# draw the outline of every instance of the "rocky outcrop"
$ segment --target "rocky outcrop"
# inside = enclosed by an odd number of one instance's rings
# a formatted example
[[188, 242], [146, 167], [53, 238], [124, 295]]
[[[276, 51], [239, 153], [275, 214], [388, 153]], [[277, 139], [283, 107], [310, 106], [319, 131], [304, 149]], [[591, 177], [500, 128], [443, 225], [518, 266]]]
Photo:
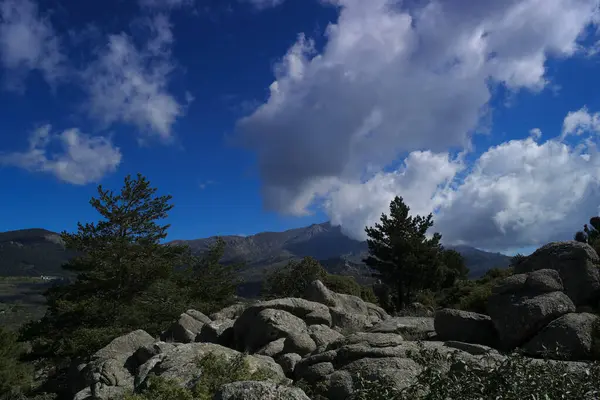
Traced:
[[321, 281], [317, 280], [309, 285], [305, 292], [304, 297], [308, 300], [326, 305], [329, 309], [332, 320], [331, 325], [334, 329], [345, 332], [352, 332], [361, 331], [369, 328], [383, 320], [390, 317], [382, 308], [370, 303], [363, 301], [360, 297], [345, 294], [341, 294], [330, 291]]
[[526, 273], [542, 269], [552, 269], [558, 272], [564, 286], [564, 291], [576, 306], [592, 303], [598, 300], [600, 292], [600, 271], [598, 270], [599, 258], [594, 249], [587, 244], [574, 241], [567, 241], [563, 242], [552, 242], [540, 248], [521, 262], [514, 269], [516, 274]]
[[450, 340], [490, 346], [494, 347], [498, 345], [498, 335], [490, 317], [486, 315], [454, 309], [442, 309], [435, 314], [434, 325], [438, 340]]
[[494, 294], [488, 299], [487, 311], [496, 329], [502, 348], [508, 350], [522, 345], [530, 339], [540, 330], [552, 321], [568, 313], [575, 312], [575, 306], [569, 297], [561, 291], [562, 285], [560, 278], [555, 270], [539, 270], [529, 274], [520, 274], [509, 277], [492, 289]]
[[187, 343], [194, 342], [196, 337], [201, 331], [204, 325], [211, 322], [210, 318], [198, 311], [194, 310], [189, 310], [179, 316], [181, 317], [176, 322], [171, 325], [171, 327], [161, 334], [161, 340], [178, 342], [183, 343]]
[[[245, 353], [250, 372], [268, 371], [268, 381], [243, 381], [224, 384], [217, 390], [214, 399], [230, 400], [243, 399], [309, 399], [303, 391], [289, 383], [303, 381], [316, 388], [329, 400], [350, 400], [362, 380], [384, 380], [399, 390], [414, 383], [422, 368], [414, 354], [421, 350], [434, 351], [442, 355], [439, 361], [446, 371], [461, 369], [471, 363], [480, 367], [496, 365], [505, 360], [504, 351], [519, 347], [532, 357], [549, 356], [566, 365], [570, 371], [584, 373], [587, 364], [568, 360], [586, 360], [598, 358], [599, 317], [590, 313], [577, 312], [592, 306], [586, 299], [594, 298], [594, 273], [587, 269], [598, 257], [589, 248], [569, 243], [541, 249], [519, 266], [520, 272], [501, 281], [493, 289], [487, 305], [487, 315], [451, 309], [438, 310], [433, 316], [427, 308], [419, 308], [424, 316], [390, 316], [382, 309], [357, 297], [332, 292], [317, 280], [307, 287], [305, 298], [288, 298], [237, 304], [207, 316], [195, 310], [188, 310], [157, 340], [144, 331], [135, 331], [116, 339], [94, 355], [89, 363], [79, 368], [76, 400], [105, 400], [117, 398], [127, 392], [143, 390], [153, 375], [172, 380], [183, 387], [191, 388], [203, 375], [201, 363], [210, 353], [224, 360], [236, 359]], [[562, 263], [587, 272], [586, 294], [580, 296], [571, 290], [575, 278], [569, 275]], [[560, 352], [554, 351], [558, 343]]]
[[224, 385], [219, 389], [213, 400], [280, 400], [284, 399], [289, 400], [311, 400], [301, 389], [293, 387], [276, 384], [272, 382], [260, 381], [241, 381]]
[[579, 360], [586, 360], [598, 357], [599, 355], [593, 353], [594, 339], [594, 329], [599, 328], [595, 325], [599, 322], [600, 318], [595, 315], [587, 313], [570, 313], [556, 319], [550, 323], [533, 337], [530, 341], [523, 346], [523, 350], [528, 354], [536, 356], [548, 356], [556, 359]]

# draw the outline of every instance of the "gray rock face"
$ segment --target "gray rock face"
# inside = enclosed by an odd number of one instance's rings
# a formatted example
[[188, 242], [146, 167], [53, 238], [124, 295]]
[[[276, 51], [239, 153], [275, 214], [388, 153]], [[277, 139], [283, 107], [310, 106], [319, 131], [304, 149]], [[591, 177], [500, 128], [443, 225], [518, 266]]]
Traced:
[[536, 356], [540, 356], [547, 352], [550, 357], [557, 359], [580, 360], [586, 360], [593, 359], [592, 349], [593, 341], [592, 336], [594, 325], [599, 320], [598, 316], [587, 313], [570, 313], [554, 320], [543, 329], [526, 344], [523, 346], [523, 350], [528, 354]]
[[311, 400], [300, 388], [280, 385], [271, 382], [261, 381], [241, 381], [224, 385], [218, 390], [213, 399], [216, 400], [301, 400]]
[[233, 331], [234, 320], [228, 319], [223, 320], [217, 320], [204, 324], [195, 339], [196, 342], [216, 343], [228, 347], [232, 347], [234, 344], [234, 329]]
[[368, 330], [368, 332], [379, 333], [394, 333], [404, 335], [409, 338], [425, 339], [435, 333], [434, 321], [434, 317], [391, 317], [377, 324]]
[[261, 301], [246, 307], [239, 317], [240, 317], [250, 314], [256, 314], [263, 310], [268, 309], [280, 310], [285, 311], [305, 321], [307, 325], [320, 324], [331, 326], [331, 317], [328, 307], [322, 304], [304, 299], [298, 298], [284, 298], [265, 301]]
[[306, 324], [303, 320], [286, 311], [268, 308], [264, 309], [251, 307], [246, 309], [242, 315], [234, 322], [234, 335], [237, 348], [241, 351], [255, 352], [269, 343], [281, 338], [288, 339], [284, 341], [287, 351], [285, 352], [304, 354], [316, 349], [316, 345], [310, 337]]
[[[138, 385], [143, 385], [146, 379], [151, 373], [167, 379], [172, 379], [179, 383], [183, 387], [191, 387], [201, 372], [201, 368], [198, 365], [198, 361], [209, 354], [213, 354], [225, 360], [232, 360], [241, 354], [235, 350], [211, 343], [188, 343], [176, 347], [147, 361], [148, 362], [139, 368], [145, 372], [143, 379], [138, 379]], [[268, 357], [260, 357], [249, 355], [246, 357], [251, 373], [261, 369], [272, 371], [274, 377], [282, 381], [286, 380], [285, 376], [281, 367], [273, 360]], [[151, 366], [149, 369], [146, 364]]]
[[134, 387], [134, 375], [139, 364], [138, 357], [133, 356], [139, 348], [152, 345], [155, 339], [143, 330], [138, 330], [117, 338], [93, 355], [90, 362], [81, 370], [83, 384], [86, 388], [76, 394], [75, 399], [82, 400], [90, 398], [107, 399], [117, 397]]
[[177, 322], [173, 323], [166, 331], [161, 334], [161, 340], [166, 341], [173, 341], [181, 343], [187, 343], [194, 342], [196, 337], [201, 331], [204, 325], [211, 322], [209, 318], [200, 312], [195, 310], [189, 310], [185, 313], [181, 314], [181, 315]]
[[436, 333], [439, 340], [450, 340], [490, 346], [497, 346], [498, 342], [498, 336], [493, 323], [490, 317], [486, 315], [454, 309], [443, 309], [436, 312], [434, 323]]
[[221, 310], [210, 315], [210, 319], [214, 321], [222, 320], [226, 320], [230, 319], [233, 320], [239, 317], [247, 307], [249, 305], [242, 303], [238, 303], [227, 307]]
[[552, 269], [557, 271], [561, 277], [565, 292], [577, 306], [586, 304], [596, 300], [600, 291], [600, 275], [597, 265], [600, 261], [598, 256], [592, 247], [587, 244], [574, 241], [567, 241], [563, 242], [553, 242], [541, 247], [515, 267], [515, 273], [519, 274], [544, 269]]
[[360, 297], [345, 294], [341, 294], [330, 291], [321, 281], [317, 280], [309, 285], [305, 292], [304, 297], [311, 301], [321, 303], [329, 307], [332, 319], [332, 327], [345, 332], [360, 331], [371, 327], [375, 324], [390, 317], [382, 308], [373, 304], [365, 302]]
[[325, 325], [312, 325], [308, 327], [308, 331], [310, 336], [318, 347], [324, 346], [336, 340], [343, 338], [342, 334], [332, 329]]
[[487, 310], [494, 324], [503, 348], [512, 349], [523, 344], [545, 326], [555, 319], [575, 311], [575, 306], [569, 297], [562, 292], [551, 292], [532, 297], [516, 294], [507, 293], [492, 295], [488, 301]]

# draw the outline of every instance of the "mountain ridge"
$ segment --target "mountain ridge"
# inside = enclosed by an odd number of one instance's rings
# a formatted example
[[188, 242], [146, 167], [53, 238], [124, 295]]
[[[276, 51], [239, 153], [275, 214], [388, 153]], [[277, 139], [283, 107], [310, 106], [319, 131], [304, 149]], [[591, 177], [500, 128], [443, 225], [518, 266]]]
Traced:
[[[309, 256], [321, 261], [327, 270], [332, 273], [352, 275], [360, 279], [370, 275], [370, 270], [362, 261], [368, 251], [366, 242], [352, 239], [343, 234], [341, 228], [326, 222], [279, 232], [261, 232], [250, 236], [229, 235], [221, 236], [227, 245], [222, 260], [224, 264], [245, 263], [240, 273], [244, 279], [252, 282], [261, 281], [265, 273], [294, 260]], [[0, 276], [17, 276], [66, 275], [60, 266], [74, 254], [65, 249], [59, 234], [39, 228], [0, 232]], [[457, 250], [464, 256], [467, 264], [471, 271], [471, 278], [477, 278], [493, 267], [507, 267], [511, 257], [498, 253], [491, 253], [468, 246], [461, 246], [447, 246]], [[201, 255], [215, 242], [219, 235], [206, 238], [170, 241], [166, 244], [188, 244], [194, 254]]]

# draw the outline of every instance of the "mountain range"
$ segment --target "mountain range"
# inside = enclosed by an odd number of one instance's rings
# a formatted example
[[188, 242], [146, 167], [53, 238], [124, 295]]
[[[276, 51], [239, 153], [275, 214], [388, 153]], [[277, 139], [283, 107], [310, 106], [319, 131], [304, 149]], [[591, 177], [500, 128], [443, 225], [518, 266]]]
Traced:
[[[298, 260], [305, 256], [310, 256], [319, 260], [329, 272], [344, 275], [352, 275], [363, 281], [369, 281], [370, 270], [362, 261], [368, 250], [366, 242], [354, 240], [344, 235], [339, 227], [326, 222], [280, 232], [264, 232], [249, 236], [222, 236], [227, 246], [222, 260], [225, 264], [241, 262], [246, 264], [241, 270], [241, 275], [250, 286], [262, 281], [265, 273], [292, 260]], [[66, 249], [60, 237], [57, 233], [41, 229], [26, 229], [0, 233], [0, 276], [35, 276], [46, 275], [61, 276], [66, 274], [61, 265], [74, 255]], [[495, 267], [507, 267], [511, 257], [498, 253], [491, 253], [468, 246], [448, 246], [462, 254], [470, 271], [470, 278], [480, 277], [488, 270]], [[188, 244], [195, 254], [202, 254], [216, 241], [217, 236], [193, 240], [176, 240], [168, 243]]]

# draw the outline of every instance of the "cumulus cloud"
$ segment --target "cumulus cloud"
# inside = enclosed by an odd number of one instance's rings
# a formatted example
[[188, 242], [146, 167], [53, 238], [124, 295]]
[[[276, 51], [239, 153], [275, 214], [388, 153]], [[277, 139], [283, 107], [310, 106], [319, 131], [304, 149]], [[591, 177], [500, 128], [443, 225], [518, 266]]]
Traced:
[[6, 84], [13, 89], [21, 89], [22, 81], [30, 71], [39, 71], [50, 85], [54, 85], [64, 73], [64, 59], [59, 38], [55, 32], [47, 16], [40, 14], [37, 5], [30, 0], [5, 0], [0, 3], [0, 54], [2, 65], [8, 72], [9, 78]]
[[[571, 57], [578, 51], [584, 52], [580, 39], [596, 21], [600, 0], [508, 0], [489, 2], [474, 2], [465, 0], [411, 1], [375, 0], [327, 0], [339, 7], [339, 20], [327, 28], [325, 47], [318, 50], [310, 39], [301, 35], [274, 70], [276, 80], [271, 84], [268, 100], [237, 124], [242, 144], [257, 152], [266, 206], [270, 209], [297, 215], [307, 213], [311, 205], [322, 202], [332, 219], [342, 222], [345, 203], [359, 204], [359, 212], [354, 208], [355, 222], [345, 218], [344, 223], [355, 236], [361, 236], [366, 216], [378, 215], [392, 194], [411, 186], [408, 176], [418, 167], [432, 172], [433, 178], [423, 178], [451, 200], [458, 201], [460, 192], [442, 190], [451, 173], [459, 171], [461, 162], [450, 158], [447, 152], [470, 148], [472, 136], [485, 128], [482, 124], [488, 120], [492, 85], [503, 85], [513, 92], [521, 90], [539, 91], [550, 85], [545, 70], [548, 57]], [[430, 192], [430, 200], [417, 195], [416, 208], [429, 209], [441, 201]], [[410, 154], [405, 165], [391, 175], [382, 171], [406, 155]], [[528, 138], [521, 151], [532, 151], [539, 144]], [[458, 241], [464, 232], [455, 230], [452, 239]], [[569, 159], [583, 160], [573, 149]], [[379, 194], [357, 201], [366, 192]]]
[[594, 132], [600, 135], [600, 112], [590, 114], [585, 106], [581, 109], [573, 112], [569, 112], [564, 120], [562, 133], [563, 137], [570, 135], [580, 135], [587, 132]]
[[[51, 133], [51, 125], [46, 125], [34, 131], [29, 138], [29, 147], [27, 151], [4, 154], [0, 153], [0, 164], [14, 166], [33, 171], [45, 172], [55, 175], [58, 179], [72, 184], [81, 185], [98, 181], [107, 174], [116, 171], [122, 157], [119, 149], [113, 146], [109, 139], [102, 137], [93, 137], [81, 132], [77, 129], [66, 130], [61, 133]], [[57, 142], [62, 146], [62, 151], [57, 153], [49, 151], [48, 148], [51, 142]]]
[[186, 113], [186, 104], [180, 101], [168, 91], [169, 76], [176, 65], [171, 56], [171, 47], [174, 40], [168, 16], [160, 13], [146, 20], [146, 27], [151, 37], [141, 46], [136, 45], [132, 37], [124, 33], [110, 35], [105, 46], [98, 50], [98, 58], [83, 71], [82, 77], [90, 98], [88, 109], [91, 115], [108, 125], [119, 122], [135, 125], [142, 133], [155, 136], [168, 141], [172, 136], [172, 128], [177, 119]]
[[378, 174], [365, 182], [340, 184], [331, 194], [325, 209], [331, 215], [333, 224], [340, 224], [346, 234], [360, 240], [365, 239], [364, 227], [378, 221], [381, 213], [389, 213], [389, 202], [397, 195], [402, 196], [414, 214], [426, 215], [432, 211], [435, 215], [435, 230], [442, 233], [446, 244], [467, 244], [495, 251], [541, 244], [554, 240], [569, 238], [590, 216], [600, 212], [600, 159], [597, 149], [597, 141], [593, 132], [587, 131], [589, 137], [569, 146], [558, 137], [539, 143], [532, 137], [511, 141], [489, 148], [469, 168], [458, 158], [452, 158], [448, 153], [414, 152], [408, 156], [402, 168], [398, 171]]

